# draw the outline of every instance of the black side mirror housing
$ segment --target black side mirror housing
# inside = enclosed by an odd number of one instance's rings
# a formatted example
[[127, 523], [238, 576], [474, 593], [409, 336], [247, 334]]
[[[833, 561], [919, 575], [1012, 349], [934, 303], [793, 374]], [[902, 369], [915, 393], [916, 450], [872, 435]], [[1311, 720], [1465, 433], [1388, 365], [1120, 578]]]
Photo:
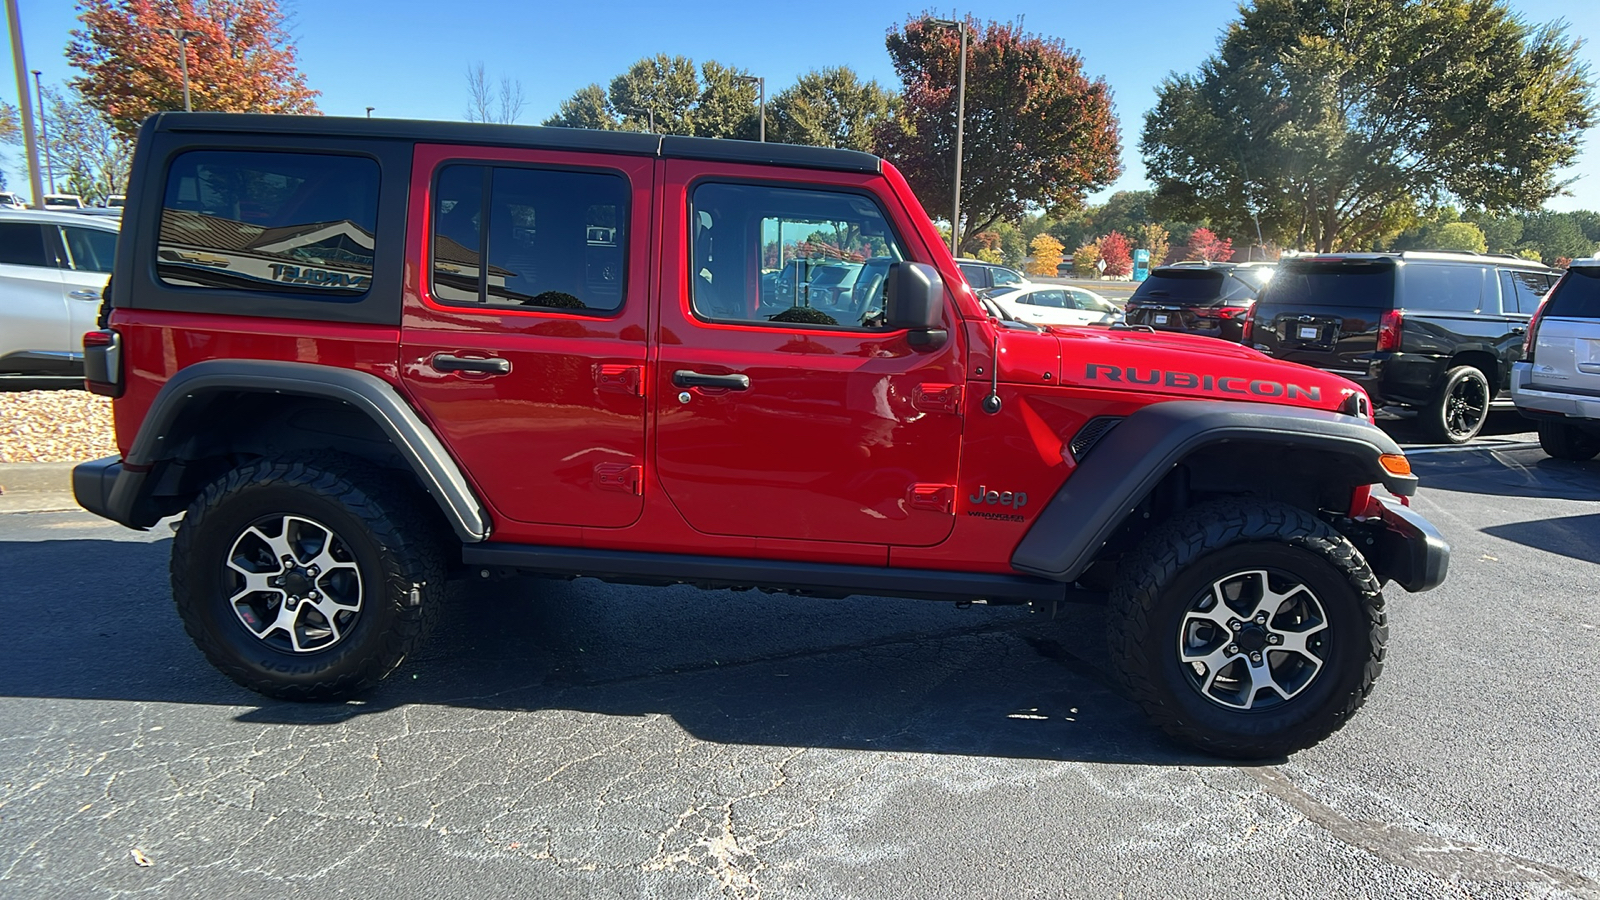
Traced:
[[942, 346], [948, 338], [948, 333], [941, 327], [944, 309], [944, 287], [938, 271], [932, 265], [903, 261], [890, 264], [885, 287], [885, 326], [891, 330], [907, 329], [910, 333], [908, 339], [913, 346], [932, 349]]

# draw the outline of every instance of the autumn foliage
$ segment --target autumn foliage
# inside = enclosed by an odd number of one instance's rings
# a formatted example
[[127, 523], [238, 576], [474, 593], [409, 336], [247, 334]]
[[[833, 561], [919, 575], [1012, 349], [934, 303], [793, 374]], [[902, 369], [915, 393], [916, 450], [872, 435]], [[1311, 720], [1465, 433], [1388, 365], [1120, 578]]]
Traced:
[[1132, 262], [1130, 242], [1121, 232], [1113, 231], [1101, 238], [1099, 243], [1101, 259], [1105, 260], [1106, 266], [1103, 274], [1114, 277], [1128, 276], [1132, 270]]
[[1202, 227], [1193, 232], [1185, 249], [1184, 258], [1191, 260], [1205, 260], [1213, 262], [1224, 262], [1233, 258], [1232, 239], [1222, 239], [1209, 229]]
[[1051, 277], [1055, 276], [1063, 258], [1063, 245], [1049, 234], [1040, 232], [1030, 243], [1034, 259], [1027, 265], [1027, 274]]
[[85, 74], [71, 82], [90, 105], [102, 112], [122, 134], [131, 136], [146, 117], [158, 111], [183, 109], [183, 82], [179, 63], [182, 46], [175, 37], [157, 31], [162, 28], [188, 30], [187, 60], [192, 106], [195, 111], [315, 113], [317, 92], [310, 89], [296, 66], [296, 53], [276, 0], [80, 0], [80, 28], [73, 30], [66, 53], [68, 60]]
[[[1033, 207], [1049, 209], [1078, 206], [1086, 194], [1111, 183], [1121, 173], [1118, 125], [1106, 80], [1085, 75], [1082, 58], [1058, 39], [1024, 33], [1017, 23], [967, 21], [968, 37], [963, 155], [961, 247], [970, 252], [974, 236], [1003, 220], [1015, 220]], [[951, 210], [960, 37], [957, 30], [932, 24], [926, 12], [889, 33], [886, 46], [903, 86], [901, 108], [878, 129], [879, 152], [902, 170], [924, 207], [938, 216]]]

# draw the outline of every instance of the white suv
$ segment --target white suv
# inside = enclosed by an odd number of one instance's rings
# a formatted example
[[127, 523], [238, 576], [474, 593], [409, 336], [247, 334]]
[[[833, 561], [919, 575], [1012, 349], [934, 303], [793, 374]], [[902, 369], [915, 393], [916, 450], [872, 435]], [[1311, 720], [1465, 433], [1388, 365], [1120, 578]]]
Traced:
[[1520, 412], [1536, 421], [1541, 447], [1552, 457], [1570, 460], [1588, 460], [1600, 453], [1600, 258], [1574, 261], [1565, 275], [1555, 284], [1528, 325], [1523, 360], [1512, 365], [1511, 397]]
[[82, 374], [82, 334], [96, 328], [101, 294], [111, 271], [117, 245], [119, 221], [112, 217], [89, 217], [71, 213], [0, 209], [0, 374]]

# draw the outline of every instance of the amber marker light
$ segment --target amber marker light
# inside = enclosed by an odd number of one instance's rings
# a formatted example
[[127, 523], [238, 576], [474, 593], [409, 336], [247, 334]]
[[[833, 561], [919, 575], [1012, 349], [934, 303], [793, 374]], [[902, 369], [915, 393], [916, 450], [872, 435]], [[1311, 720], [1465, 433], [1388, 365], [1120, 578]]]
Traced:
[[1381, 454], [1380, 463], [1387, 472], [1397, 475], [1412, 475], [1409, 462], [1404, 454]]

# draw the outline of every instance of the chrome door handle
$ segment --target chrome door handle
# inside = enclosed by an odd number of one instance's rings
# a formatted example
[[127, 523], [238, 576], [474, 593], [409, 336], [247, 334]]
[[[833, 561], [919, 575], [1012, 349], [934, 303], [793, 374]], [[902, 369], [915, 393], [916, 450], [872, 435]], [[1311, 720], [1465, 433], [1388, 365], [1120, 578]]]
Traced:
[[97, 300], [101, 298], [100, 292], [88, 290], [74, 290], [69, 292], [69, 296], [74, 299], [83, 300]]
[[434, 356], [429, 363], [436, 370], [442, 372], [466, 372], [495, 375], [504, 375], [511, 373], [512, 367], [510, 360], [497, 357], [482, 358], [472, 357], [464, 357], [441, 353]]
[[673, 384], [680, 387], [702, 387], [731, 389], [740, 391], [749, 389], [751, 382], [748, 376], [741, 374], [708, 374], [687, 370], [676, 370], [673, 375]]

